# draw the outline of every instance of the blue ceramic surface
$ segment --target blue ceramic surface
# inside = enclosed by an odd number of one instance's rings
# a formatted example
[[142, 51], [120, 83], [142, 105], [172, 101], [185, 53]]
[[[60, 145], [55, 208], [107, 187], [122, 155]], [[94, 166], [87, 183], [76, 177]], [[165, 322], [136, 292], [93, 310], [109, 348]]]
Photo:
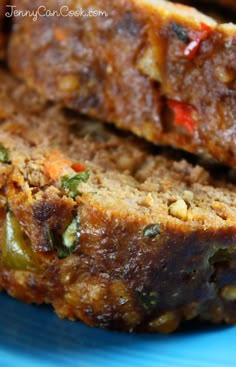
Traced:
[[38, 306], [28, 305], [15, 300], [3, 293], [0, 297], [0, 367], [50, 367], [57, 366], [106, 367], [158, 367], [225, 367], [236, 366], [236, 355], [235, 351], [236, 339], [236, 327], [201, 325], [193, 325], [183, 328], [178, 332], [171, 335], [149, 334], [130, 334], [107, 331], [88, 327], [80, 322], [73, 322], [59, 319], [49, 306]]

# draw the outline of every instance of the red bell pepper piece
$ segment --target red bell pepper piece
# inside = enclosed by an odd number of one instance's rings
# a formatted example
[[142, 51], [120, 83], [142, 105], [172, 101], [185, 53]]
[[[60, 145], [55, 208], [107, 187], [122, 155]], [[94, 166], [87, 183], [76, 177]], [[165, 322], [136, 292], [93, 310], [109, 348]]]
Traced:
[[74, 165], [73, 163], [71, 167], [75, 172], [79, 172], [77, 173], [85, 171], [85, 167], [78, 163], [74, 163]]
[[181, 126], [185, 127], [188, 132], [192, 135], [194, 132], [196, 122], [195, 121], [192, 115], [195, 110], [195, 109], [192, 105], [172, 100], [167, 100], [167, 104], [172, 110], [174, 114], [174, 125], [177, 126]]
[[201, 45], [202, 41], [206, 39], [209, 31], [211, 30], [211, 27], [203, 23], [201, 23], [201, 27], [200, 31], [196, 31], [193, 35], [192, 37], [192, 41], [188, 44], [184, 51], [184, 56], [189, 59], [191, 59], [195, 56], [199, 49]]

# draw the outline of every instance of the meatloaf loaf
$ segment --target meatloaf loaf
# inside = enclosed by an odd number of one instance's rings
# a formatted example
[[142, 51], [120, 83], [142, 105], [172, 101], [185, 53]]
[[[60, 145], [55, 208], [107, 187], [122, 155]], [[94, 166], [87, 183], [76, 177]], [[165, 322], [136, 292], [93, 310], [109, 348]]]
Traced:
[[[119, 127], [128, 130], [153, 142], [175, 146], [201, 155], [210, 156], [230, 166], [236, 167], [236, 26], [229, 24], [220, 25], [210, 18], [189, 7], [162, 1], [146, 0], [107, 0], [79, 1], [80, 9], [76, 0], [66, 0], [62, 8], [59, 0], [49, 0], [43, 9], [42, 0], [14, 2], [23, 11], [41, 9], [37, 21], [30, 17], [16, 17], [8, 54], [11, 68], [15, 74], [24, 79], [44, 96], [83, 113], [113, 123]], [[103, 12], [97, 17], [95, 11]]]
[[40, 304], [44, 302], [52, 304], [58, 315], [72, 320], [79, 319], [90, 325], [116, 329], [170, 332], [176, 329], [181, 321], [199, 318], [216, 322], [236, 323], [236, 186], [215, 178], [200, 166], [191, 164], [184, 160], [173, 159], [152, 153], [144, 143], [136, 139], [105, 128], [99, 122], [91, 121], [84, 123], [83, 118], [64, 111], [45, 102], [28, 88], [1, 71], [0, 76], [1, 119], [0, 138], [0, 183], [1, 187], [0, 210], [1, 251], [0, 256], [0, 287], [12, 296], [24, 301]]

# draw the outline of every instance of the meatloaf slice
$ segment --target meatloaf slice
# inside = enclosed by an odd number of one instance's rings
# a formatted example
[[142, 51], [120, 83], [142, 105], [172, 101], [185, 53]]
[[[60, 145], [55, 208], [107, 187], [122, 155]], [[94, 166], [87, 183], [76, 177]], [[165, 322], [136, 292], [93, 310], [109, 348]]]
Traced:
[[[184, 149], [188, 151], [213, 157], [230, 166], [236, 167], [236, 26], [229, 24], [220, 25], [192, 8], [159, 0], [123, 0], [111, 1], [106, 0], [80, 1], [81, 10], [76, 0], [65, 1], [63, 8], [59, 0], [48, 0], [45, 8], [40, 8], [40, 15], [47, 13], [47, 17], [39, 15], [37, 21], [30, 17], [16, 17], [9, 49], [9, 63], [14, 73], [25, 80], [47, 98], [86, 114], [114, 124], [156, 143], [167, 144]], [[41, 0], [31, 1], [14, 2], [22, 10], [36, 11], [41, 4]], [[56, 16], [55, 11], [61, 12], [62, 16]], [[95, 11], [102, 11], [99, 17]]]
[[52, 304], [58, 315], [72, 320], [79, 319], [90, 325], [127, 330], [142, 330], [170, 332], [177, 328], [181, 321], [197, 318], [218, 322], [236, 323], [236, 248], [236, 186], [214, 177], [200, 166], [191, 164], [186, 161], [153, 154], [139, 140], [113, 132], [94, 121], [89, 121], [85, 124], [82, 117], [69, 115], [56, 107], [46, 103], [28, 88], [1, 71], [0, 76], [1, 119], [0, 138], [0, 215], [1, 248], [0, 255], [0, 288], [20, 300], [39, 304], [44, 302]]

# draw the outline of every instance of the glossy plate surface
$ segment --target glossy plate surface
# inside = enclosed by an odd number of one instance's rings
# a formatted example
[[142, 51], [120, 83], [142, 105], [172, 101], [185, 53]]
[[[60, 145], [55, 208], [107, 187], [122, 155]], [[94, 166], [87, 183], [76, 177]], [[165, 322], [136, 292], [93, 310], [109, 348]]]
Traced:
[[49, 306], [36, 306], [24, 304], [11, 298], [5, 294], [0, 294], [0, 367], [46, 367], [61, 366], [102, 367], [106, 366], [113, 367], [155, 367], [203, 367], [236, 366], [236, 354], [235, 350], [236, 340], [236, 327], [196, 325], [189, 326], [172, 335], [144, 334], [129, 334], [113, 332], [88, 327], [79, 322], [72, 322], [59, 319]]

